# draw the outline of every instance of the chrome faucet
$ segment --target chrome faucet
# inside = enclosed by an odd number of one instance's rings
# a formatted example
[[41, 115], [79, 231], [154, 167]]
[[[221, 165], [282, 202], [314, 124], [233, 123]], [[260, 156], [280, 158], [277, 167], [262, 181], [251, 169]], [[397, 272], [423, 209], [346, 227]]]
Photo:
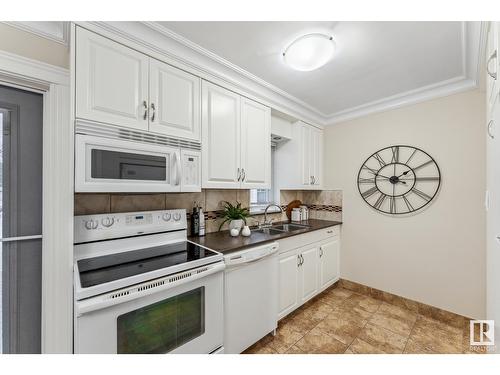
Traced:
[[279, 205], [275, 204], [270, 204], [265, 208], [264, 215], [264, 222], [258, 226], [260, 227], [258, 228], [263, 228], [272, 226], [272, 223], [273, 219], [270, 219], [268, 222], [267, 217], [268, 209], [273, 206], [277, 207], [280, 211], [281, 214], [283, 211], [281, 207]]

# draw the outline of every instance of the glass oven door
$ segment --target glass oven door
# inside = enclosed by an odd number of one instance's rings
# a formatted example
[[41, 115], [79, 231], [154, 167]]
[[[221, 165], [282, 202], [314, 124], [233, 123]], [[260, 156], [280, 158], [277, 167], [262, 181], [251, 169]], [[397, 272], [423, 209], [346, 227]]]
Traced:
[[75, 353], [91, 353], [95, 354], [106, 353], [129, 354], [178, 353], [195, 353], [200, 354], [209, 353], [221, 347], [223, 343], [223, 274], [224, 264], [220, 262], [164, 278], [154, 280], [117, 291], [75, 302]]
[[180, 170], [181, 166], [180, 149], [164, 146], [155, 145], [77, 134], [75, 146], [76, 161], [75, 176], [75, 191], [80, 192], [149, 192], [153, 191], [164, 192], [180, 191]]

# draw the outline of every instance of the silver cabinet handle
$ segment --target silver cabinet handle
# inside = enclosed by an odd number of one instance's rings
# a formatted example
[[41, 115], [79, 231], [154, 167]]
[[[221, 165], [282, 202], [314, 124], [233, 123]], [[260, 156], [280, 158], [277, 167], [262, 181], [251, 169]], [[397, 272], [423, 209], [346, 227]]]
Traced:
[[312, 186], [313, 182], [313, 176], [310, 176], [310, 183]]
[[494, 120], [492, 118], [488, 123], [487, 128], [487, 132], [488, 136], [492, 139], [494, 139], [494, 134], [492, 132], [492, 128], [494, 124]]
[[143, 119], [146, 120], [148, 115], [148, 106], [146, 101], [144, 99], [143, 103], [144, 111]]
[[152, 114], [151, 121], [154, 122], [155, 118], [155, 104], [153, 103], [151, 103]]
[[315, 176], [312, 176], [313, 180], [313, 184], [317, 183], [316, 182]]
[[486, 68], [488, 75], [495, 80], [497, 79], [497, 72], [490, 72], [489, 67], [490, 61], [497, 58], [497, 50], [495, 50], [490, 57], [489, 57], [487, 61]]
[[320, 250], [320, 256], [319, 254], [320, 258], [323, 256], [323, 250], [321, 246], [319, 250]]
[[297, 265], [299, 268], [301, 265], [301, 261], [300, 254], [298, 254], [297, 257], [298, 262]]
[[304, 259], [302, 254], [300, 254], [301, 260], [301, 267], [304, 263]]
[[240, 168], [237, 168], [237, 181], [240, 181], [241, 177], [241, 175]]
[[242, 182], [244, 182], [246, 177], [246, 174], [244, 168], [242, 168]]
[[327, 234], [329, 234], [333, 233], [333, 230], [329, 230], [328, 229]]

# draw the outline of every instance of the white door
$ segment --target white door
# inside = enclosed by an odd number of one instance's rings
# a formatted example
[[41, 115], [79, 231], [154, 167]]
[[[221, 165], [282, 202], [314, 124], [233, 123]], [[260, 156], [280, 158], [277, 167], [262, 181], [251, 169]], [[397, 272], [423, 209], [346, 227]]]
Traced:
[[148, 130], [148, 73], [149, 57], [129, 48], [81, 28], [77, 28], [76, 39], [76, 117], [106, 123], [143, 130]]
[[491, 113], [493, 109], [493, 105], [498, 94], [499, 90], [498, 78], [499, 64], [499, 53], [498, 49], [499, 45], [499, 36], [500, 28], [497, 22], [490, 22], [487, 39], [487, 50], [486, 54], [487, 62], [486, 67], [487, 71], [486, 84], [486, 92], [488, 104], [488, 112]]
[[328, 286], [339, 278], [339, 255], [340, 243], [338, 238], [335, 239], [327, 243], [320, 246], [319, 253], [320, 281], [320, 289], [326, 288]]
[[295, 309], [298, 305], [298, 276], [299, 272], [298, 271], [300, 260], [296, 251], [292, 251], [279, 255], [279, 308], [278, 319], [282, 318]]
[[315, 295], [318, 289], [318, 248], [316, 246], [305, 250], [300, 253], [302, 259], [300, 264], [299, 271], [299, 285], [301, 286], [300, 293], [301, 303], [306, 301]]
[[311, 165], [311, 151], [310, 147], [311, 145], [310, 134], [311, 136], [310, 127], [306, 124], [301, 124], [300, 135], [300, 140], [301, 168], [302, 184], [309, 186], [312, 184], [312, 177], [310, 165]]
[[[500, 332], [500, 213], [500, 102], [500, 98], [498, 92], [498, 82], [487, 73], [487, 99], [488, 103], [487, 124], [487, 189], [488, 193], [486, 218], [487, 218], [486, 238], [487, 252], [487, 318], [495, 321], [496, 332]], [[497, 22], [490, 23], [490, 32], [488, 36], [488, 53], [487, 57], [491, 56], [498, 46], [499, 34], [500, 30]], [[488, 65], [489, 74], [498, 72], [498, 57], [491, 59]], [[496, 352], [499, 352], [500, 342], [499, 335], [496, 335]]]
[[270, 188], [271, 182], [271, 113], [270, 108], [253, 101], [246, 98], [241, 98], [241, 166], [242, 170], [241, 187], [249, 189], [266, 189]]
[[149, 130], [159, 133], [174, 137], [179, 137], [197, 141], [200, 141], [200, 78], [164, 63], [151, 58], [150, 63], [150, 106], [149, 113], [150, 123]]
[[312, 184], [315, 186], [320, 186], [322, 182], [322, 131], [318, 129], [311, 127], [310, 130], [310, 173], [312, 177]]
[[239, 188], [241, 172], [240, 163], [240, 96], [219, 86], [203, 81], [202, 88], [202, 188]]

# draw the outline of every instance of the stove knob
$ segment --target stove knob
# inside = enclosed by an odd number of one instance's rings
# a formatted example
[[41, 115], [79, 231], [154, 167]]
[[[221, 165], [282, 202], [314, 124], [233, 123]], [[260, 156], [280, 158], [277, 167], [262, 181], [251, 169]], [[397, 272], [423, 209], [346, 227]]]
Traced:
[[179, 213], [174, 213], [173, 218], [175, 221], [180, 221], [181, 217], [181, 214]]
[[103, 226], [107, 228], [113, 225], [114, 223], [114, 219], [113, 217], [109, 218], [111, 217], [107, 217], [101, 220], [103, 221], [101, 222]]
[[85, 221], [84, 225], [87, 230], [91, 230], [92, 228], [92, 220], [88, 220], [90, 221]]
[[171, 218], [171, 214], [169, 213], [165, 213], [162, 215], [162, 219], [165, 221], [169, 221]]

